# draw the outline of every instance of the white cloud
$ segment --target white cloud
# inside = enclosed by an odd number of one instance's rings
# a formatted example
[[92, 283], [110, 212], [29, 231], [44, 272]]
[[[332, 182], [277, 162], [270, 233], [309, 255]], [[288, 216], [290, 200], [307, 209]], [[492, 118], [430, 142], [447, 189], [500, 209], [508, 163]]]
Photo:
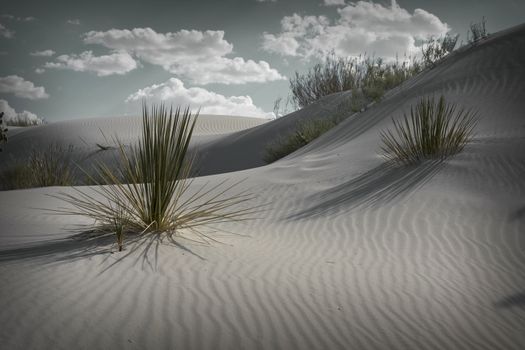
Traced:
[[300, 45], [294, 36], [288, 33], [284, 33], [280, 35], [276, 35], [267, 33], [263, 33], [263, 49], [267, 51], [281, 54], [287, 56], [297, 56], [297, 50], [299, 49]]
[[394, 0], [389, 7], [371, 2], [359, 1], [337, 9], [339, 16], [333, 23], [323, 16], [301, 16], [296, 14], [284, 17], [281, 22], [281, 32], [277, 34], [264, 33], [262, 48], [267, 51], [277, 53], [286, 56], [299, 56], [305, 58], [313, 56], [322, 57], [332, 50], [339, 56], [357, 56], [363, 53], [393, 58], [398, 54], [405, 54], [413, 55], [419, 53], [419, 47], [415, 47], [417, 39], [425, 39], [430, 36], [444, 36], [449, 30], [448, 25], [432, 14], [422, 9], [415, 9], [412, 14], [398, 5]]
[[8, 125], [11, 124], [35, 125], [39, 125], [43, 123], [43, 120], [33, 113], [25, 110], [21, 112], [16, 112], [13, 108], [9, 106], [8, 102], [6, 100], [0, 99], [0, 112], [4, 112], [4, 120]]
[[39, 74], [43, 74], [45, 71], [45, 69], [40, 68], [36, 68], [35, 71], [35, 73]]
[[345, 5], [345, 0], [324, 0], [324, 5], [329, 6], [340, 6]]
[[10, 30], [0, 23], [0, 37], [9, 38], [13, 38], [15, 33], [14, 31]]
[[194, 87], [186, 88], [181, 80], [176, 78], [172, 78], [162, 84], [156, 84], [143, 88], [128, 96], [126, 102], [140, 101], [143, 99], [152, 99], [155, 101], [162, 101], [181, 106], [189, 106], [193, 109], [200, 109], [202, 114], [235, 115], [258, 117], [273, 117], [273, 113], [269, 113], [265, 112], [260, 108], [254, 105], [250, 96], [232, 96], [228, 97], [199, 87]]
[[86, 51], [79, 54], [65, 55], [61, 55], [56, 58], [57, 62], [47, 62], [44, 66], [45, 68], [64, 69], [82, 72], [91, 72], [95, 73], [99, 76], [107, 76], [115, 74], [121, 75], [129, 72], [137, 68], [138, 66], [137, 62], [126, 52], [122, 51], [114, 52], [108, 55], [96, 56], [93, 55], [92, 51]]
[[42, 57], [49, 57], [54, 55], [55, 53], [55, 51], [49, 49], [47, 50], [31, 52], [30, 54], [31, 56]]
[[90, 31], [84, 35], [84, 42], [88, 44], [98, 44], [110, 49], [124, 51], [146, 62], [163, 67], [167, 71], [189, 80], [194, 83], [205, 85], [210, 83], [241, 84], [252, 82], [264, 82], [285, 79], [278, 71], [274, 69], [265, 61], [246, 60], [241, 57], [230, 58], [225, 56], [233, 53], [233, 45], [224, 39], [224, 31], [213, 31], [181, 30], [177, 32], [159, 33], [150, 28], [135, 28], [131, 30], [112, 29], [104, 32], [96, 31]]
[[69, 19], [65, 22], [68, 24], [76, 25], [80, 25], [81, 23], [79, 19]]
[[45, 91], [44, 87], [36, 87], [33, 82], [27, 81], [23, 78], [16, 75], [12, 75], [4, 77], [0, 77], [0, 93], [9, 93], [13, 94], [18, 97], [23, 98], [31, 99], [31, 100], [48, 98], [49, 96]]

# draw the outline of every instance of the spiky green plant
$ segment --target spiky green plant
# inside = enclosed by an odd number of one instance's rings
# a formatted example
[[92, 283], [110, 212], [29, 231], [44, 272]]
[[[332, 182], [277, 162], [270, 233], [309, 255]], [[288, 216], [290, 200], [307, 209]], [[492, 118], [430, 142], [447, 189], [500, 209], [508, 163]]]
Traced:
[[436, 103], [433, 97], [421, 99], [415, 107], [411, 107], [410, 116], [405, 115], [402, 121], [393, 120], [394, 129], [381, 132], [382, 145], [381, 150], [386, 158], [396, 162], [410, 164], [418, 163], [426, 159], [437, 159], [442, 160], [461, 151], [473, 136], [473, 130], [477, 121], [477, 114], [471, 110], [459, 109], [455, 104], [447, 103], [442, 95]]
[[[121, 228], [126, 227], [126, 232], [137, 233], [165, 233], [170, 237], [185, 229], [196, 233], [205, 241], [210, 241], [201, 228], [227, 221], [237, 221], [249, 219], [251, 214], [256, 212], [256, 208], [242, 208], [242, 204], [253, 198], [248, 192], [240, 192], [232, 196], [226, 196], [226, 192], [235, 187], [237, 183], [222, 189], [223, 182], [209, 188], [205, 186], [196, 189], [190, 185], [194, 182], [190, 177], [194, 157], [188, 153], [190, 142], [198, 115], [192, 115], [188, 107], [182, 112], [180, 108], [168, 110], [164, 105], [153, 106], [149, 112], [147, 106], [143, 104], [142, 133], [137, 146], [131, 146], [129, 153], [119, 141], [118, 143], [119, 154], [116, 166], [98, 162], [95, 168], [95, 175], [86, 174], [92, 183], [98, 185], [88, 190], [74, 188], [74, 194], [61, 193], [57, 196], [72, 206], [54, 211], [60, 214], [86, 216], [94, 220], [96, 229], [102, 232], [123, 232]], [[102, 186], [109, 183], [114, 185]]]

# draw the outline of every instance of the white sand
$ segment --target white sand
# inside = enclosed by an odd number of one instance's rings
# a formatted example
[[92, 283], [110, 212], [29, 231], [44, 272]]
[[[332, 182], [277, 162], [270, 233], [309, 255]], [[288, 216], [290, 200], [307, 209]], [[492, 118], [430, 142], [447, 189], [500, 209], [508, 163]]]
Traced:
[[[146, 253], [138, 251], [123, 257], [111, 247], [69, 239], [71, 226], [86, 219], [50, 216], [32, 207], [56, 208], [58, 201], [45, 196], [70, 189], [52, 188], [0, 192], [0, 343], [3, 349], [255, 349], [525, 349], [525, 25], [494, 35], [476, 47], [458, 52], [433, 70], [424, 73], [387, 95], [384, 100], [364, 113], [352, 117], [301, 150], [269, 166], [250, 168], [261, 164], [260, 146], [280, 132], [281, 119], [201, 144], [210, 158], [208, 172], [243, 170], [198, 178], [195, 184], [247, 178], [242, 186], [259, 195], [253, 204], [272, 203], [261, 219], [245, 224], [229, 224], [222, 227], [249, 236], [217, 235], [225, 243], [202, 247], [180, 239], [185, 249], [155, 242]], [[443, 93], [448, 100], [481, 112], [475, 140], [460, 154], [439, 165], [425, 164], [419, 167], [387, 168], [379, 155], [379, 133], [422, 96]], [[95, 119], [92, 126], [126, 134], [126, 125]], [[332, 96], [311, 110], [337, 110], [338, 96]], [[233, 120], [221, 118], [221, 130], [231, 130]], [[61, 134], [50, 124], [42, 132]], [[300, 118], [306, 112], [298, 112], [286, 118]]]

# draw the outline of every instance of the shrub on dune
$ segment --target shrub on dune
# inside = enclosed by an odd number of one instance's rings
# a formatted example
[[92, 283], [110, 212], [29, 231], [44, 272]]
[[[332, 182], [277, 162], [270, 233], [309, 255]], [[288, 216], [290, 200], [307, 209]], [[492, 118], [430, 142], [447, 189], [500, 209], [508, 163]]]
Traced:
[[195, 190], [191, 185], [193, 181], [190, 177], [194, 157], [189, 154], [189, 146], [198, 115], [194, 115], [187, 109], [167, 110], [163, 105], [151, 107], [151, 114], [144, 104], [142, 122], [142, 134], [137, 146], [132, 146], [128, 153], [122, 144], [118, 143], [119, 156], [115, 167], [102, 163], [97, 163], [94, 176], [87, 174], [93, 184], [100, 185], [87, 190], [75, 188], [73, 194], [62, 193], [57, 197], [69, 203], [72, 207], [56, 210], [59, 214], [82, 215], [94, 219], [95, 229], [103, 233], [115, 234], [120, 249], [124, 233], [160, 234], [165, 233], [169, 238], [183, 230], [188, 230], [198, 234], [202, 241], [208, 241], [209, 237], [200, 229], [208, 226], [224, 222], [245, 220], [255, 212], [255, 208], [242, 208], [242, 204], [253, 197], [248, 193], [240, 192], [232, 196], [225, 195], [238, 183], [222, 188], [223, 182], [209, 188], [205, 186]]
[[405, 115], [402, 121], [393, 120], [394, 129], [381, 132], [382, 145], [381, 149], [385, 157], [390, 160], [401, 163], [410, 164], [418, 163], [426, 159], [437, 159], [442, 160], [461, 151], [472, 137], [477, 118], [476, 114], [470, 110], [460, 109], [454, 104], [447, 103], [442, 95], [437, 102], [432, 98], [423, 98], [416, 106], [411, 108], [410, 116]]
[[1, 112], [0, 115], [0, 153], [2, 150], [1, 145], [3, 144], [1, 143], [6, 143], [8, 139], [7, 135], [8, 129], [9, 128], [4, 128], [3, 121], [4, 112]]
[[454, 35], [446, 34], [445, 38], [439, 39], [431, 38], [421, 47], [423, 63], [425, 67], [435, 67], [437, 62], [453, 51], [458, 41], [459, 35]]
[[74, 182], [73, 167], [68, 154], [72, 151], [72, 146], [65, 148], [59, 144], [52, 143], [44, 150], [37, 149], [33, 149], [31, 155], [27, 160], [16, 163], [1, 173], [0, 178], [1, 188], [5, 190], [40, 187], [55, 186], [71, 186]]
[[467, 33], [467, 41], [472, 44], [477, 42], [489, 36], [486, 30], [486, 20], [484, 16], [481, 21], [476, 23], [471, 23], [469, 29]]
[[405, 80], [421, 71], [422, 67], [419, 61], [415, 59], [408, 59], [403, 62], [398, 61], [385, 63], [384, 59], [364, 56], [356, 58], [337, 57], [334, 53], [330, 53], [322, 63], [318, 63], [307, 72], [303, 74], [296, 72], [294, 77], [290, 79], [291, 103], [297, 108], [302, 108], [318, 100], [322, 97], [338, 92], [347, 91], [352, 91], [352, 99], [365, 97], [365, 101], [353, 111], [358, 111], [369, 102], [379, 100], [385, 92], [397, 86]]
[[286, 155], [290, 154], [309, 143], [335, 126], [338, 122], [338, 120], [332, 119], [321, 119], [319, 120], [304, 121], [297, 124], [295, 131], [285, 137], [281, 137], [272, 143], [266, 146], [263, 158], [266, 163], [271, 163], [286, 156]]

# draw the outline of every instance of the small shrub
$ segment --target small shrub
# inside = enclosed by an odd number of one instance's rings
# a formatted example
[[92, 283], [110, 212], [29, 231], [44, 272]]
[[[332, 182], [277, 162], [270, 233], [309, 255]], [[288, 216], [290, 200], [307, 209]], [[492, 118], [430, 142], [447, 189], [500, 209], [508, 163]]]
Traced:
[[3, 143], [7, 143], [8, 139], [7, 135], [8, 129], [9, 128], [4, 128], [3, 121], [4, 112], [0, 112], [0, 153], [2, 151], [2, 147], [1, 146]]
[[317, 120], [305, 121], [297, 124], [295, 131], [287, 136], [279, 138], [276, 142], [268, 145], [265, 149], [265, 153], [263, 158], [266, 163], [271, 163], [286, 156], [286, 155], [290, 154], [309, 143], [335, 126], [338, 123], [332, 119], [321, 119]]
[[482, 39], [487, 38], [488, 34], [486, 30], [486, 20], [484, 16], [481, 21], [482, 22], [472, 23], [471, 22], [469, 30], [467, 33], [467, 41], [470, 43], [475, 43]]
[[454, 35], [454, 36], [447, 34], [443, 39], [439, 39], [431, 38], [422, 47], [422, 51], [423, 63], [425, 67], [434, 67], [437, 61], [438, 61], [453, 51], [458, 41], [459, 35]]
[[323, 63], [317, 64], [305, 74], [295, 73], [295, 77], [290, 79], [291, 103], [297, 108], [302, 108], [316, 101], [322, 97], [336, 92], [349, 91], [360, 91], [368, 102], [379, 100], [385, 92], [401, 83], [408, 78], [418, 73], [421, 69], [421, 65], [417, 59], [407, 59], [401, 63], [397, 60], [392, 63], [385, 64], [382, 59], [369, 57], [349, 58], [336, 57], [334, 53], [327, 55]]
[[357, 71], [356, 60], [338, 57], [331, 53], [325, 57], [324, 62], [317, 64], [305, 74], [295, 73], [295, 77], [290, 79], [291, 101], [296, 107], [302, 108], [324, 96], [334, 93], [354, 89], [357, 85], [356, 79], [357, 77]]
[[[89, 192], [76, 187], [74, 194], [61, 194], [56, 196], [71, 205], [71, 208], [53, 210], [57, 214], [86, 216], [94, 220], [96, 230], [105, 233], [115, 233], [120, 250], [122, 246], [124, 230], [129, 233], [158, 234], [164, 233], [171, 238], [182, 230], [187, 230], [198, 234], [202, 241], [207, 242], [209, 238], [200, 228], [228, 221], [246, 220], [256, 210], [252, 208], [239, 209], [235, 207], [253, 198], [244, 191], [232, 196], [225, 196], [236, 184], [220, 189], [223, 182], [208, 189], [204, 186], [195, 191], [189, 188], [193, 180], [189, 178], [194, 158], [188, 152], [190, 142], [198, 115], [193, 116], [189, 110], [167, 110], [163, 105], [152, 107], [150, 112], [144, 104], [142, 119], [142, 134], [137, 146], [133, 147], [127, 153], [122, 144], [118, 144], [119, 155], [116, 163], [111, 166], [100, 162], [95, 167], [97, 177], [87, 175], [96, 186]], [[115, 185], [102, 186], [108, 183]]]
[[72, 145], [66, 149], [58, 144], [51, 144], [47, 149], [43, 150], [33, 149], [29, 158], [24, 162], [18, 162], [2, 172], [0, 175], [2, 189], [6, 190], [38, 187], [57, 186], [70, 186], [74, 183], [73, 166], [69, 155], [72, 151]]
[[457, 109], [456, 105], [446, 103], [442, 95], [437, 103], [431, 98], [422, 99], [415, 107], [411, 107], [410, 118], [405, 114], [403, 122], [393, 120], [394, 130], [387, 130], [381, 133], [382, 145], [381, 150], [386, 158], [396, 162], [410, 164], [418, 163], [425, 159], [438, 159], [442, 160], [461, 151], [472, 137], [477, 118], [471, 110]]

